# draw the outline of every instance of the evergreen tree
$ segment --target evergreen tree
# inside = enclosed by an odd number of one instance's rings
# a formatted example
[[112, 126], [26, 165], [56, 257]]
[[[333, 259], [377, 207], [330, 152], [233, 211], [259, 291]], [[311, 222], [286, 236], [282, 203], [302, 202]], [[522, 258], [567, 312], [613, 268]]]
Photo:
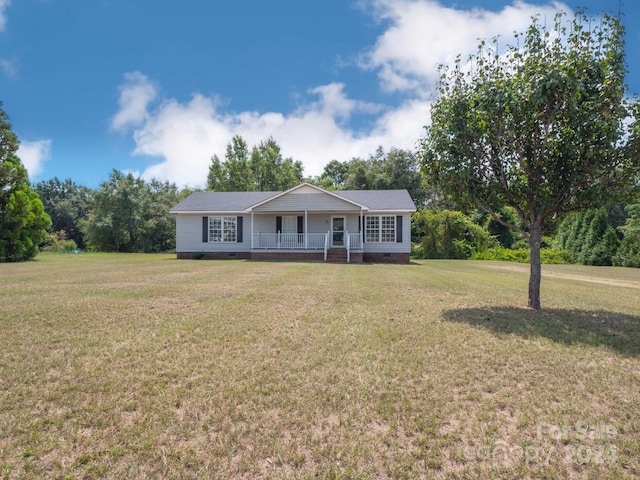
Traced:
[[595, 212], [591, 221], [581, 249], [580, 258], [581, 263], [588, 265], [612, 265], [612, 260], [618, 248], [619, 242], [615, 231], [608, 221], [606, 210], [604, 208], [593, 211]]
[[49, 216], [45, 213], [43, 205], [36, 192], [31, 188], [26, 169], [16, 154], [19, 142], [0, 103], [0, 262], [22, 261], [30, 259], [36, 256], [38, 252], [38, 245], [46, 239], [46, 230], [51, 222]]
[[640, 267], [640, 203], [627, 205], [625, 210], [628, 215], [625, 225], [618, 228], [624, 235], [623, 239], [617, 252], [613, 259], [613, 265], [632, 267]]

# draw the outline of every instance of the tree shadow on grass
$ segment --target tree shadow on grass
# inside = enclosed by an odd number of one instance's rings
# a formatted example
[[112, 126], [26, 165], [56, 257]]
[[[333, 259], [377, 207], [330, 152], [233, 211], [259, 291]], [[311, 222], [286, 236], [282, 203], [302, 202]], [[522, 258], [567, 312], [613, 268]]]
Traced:
[[582, 345], [608, 348], [618, 353], [629, 356], [640, 356], [640, 317], [627, 314], [608, 312], [559, 309], [545, 309], [538, 311], [521, 308], [470, 308], [446, 310], [442, 317], [447, 321], [464, 323], [499, 334], [514, 334], [526, 338], [543, 337], [564, 345]]

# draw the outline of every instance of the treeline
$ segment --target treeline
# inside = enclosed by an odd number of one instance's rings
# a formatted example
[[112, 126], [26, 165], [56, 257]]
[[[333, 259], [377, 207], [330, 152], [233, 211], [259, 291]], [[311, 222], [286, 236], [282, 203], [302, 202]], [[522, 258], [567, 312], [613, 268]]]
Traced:
[[279, 145], [271, 138], [250, 148], [241, 136], [235, 136], [227, 146], [225, 157], [222, 161], [217, 155], [212, 157], [207, 178], [207, 190], [214, 191], [284, 191], [306, 181], [329, 190], [364, 190], [407, 189], [417, 205], [424, 205], [428, 200], [430, 193], [420, 171], [416, 156], [411, 152], [394, 148], [387, 152], [380, 148], [372, 155], [365, 159], [357, 158], [342, 162], [335, 160], [330, 161], [319, 176], [305, 178], [301, 162], [282, 155]]
[[189, 194], [191, 190], [180, 190], [175, 184], [156, 180], [146, 181], [131, 174], [113, 170], [107, 179], [94, 190], [79, 185], [69, 179], [62, 181], [56, 178], [33, 185], [51, 219], [50, 233], [42, 248], [46, 250], [62, 250], [89, 249], [99, 251], [130, 252], [162, 252], [175, 250], [175, 221], [169, 213], [169, 209]]
[[[326, 164], [321, 175], [305, 178], [301, 162], [283, 156], [278, 144], [271, 138], [250, 148], [242, 137], [236, 135], [227, 146], [224, 159], [212, 156], [205, 188], [211, 191], [283, 191], [305, 181], [330, 190], [407, 189], [418, 208], [412, 219], [413, 256], [420, 258], [496, 259], [529, 262], [529, 248], [523, 236], [487, 214], [477, 211], [461, 211], [427, 183], [415, 154], [406, 150], [394, 149], [386, 152], [381, 148], [367, 158], [356, 158], [342, 162], [333, 160]], [[194, 190], [180, 189], [173, 183], [144, 179], [115, 170], [94, 190], [76, 184], [71, 180], [54, 179], [37, 183], [33, 186], [51, 219], [50, 233], [43, 247], [50, 250], [66, 250], [83, 249], [123, 252], [162, 252], [175, 250], [175, 220], [169, 213], [170, 209]], [[582, 263], [590, 265], [616, 265], [640, 267], [640, 202], [570, 213], [562, 220], [553, 234], [542, 239], [542, 260], [548, 263]], [[513, 209], [505, 207], [497, 213], [507, 223], [518, 225], [519, 219]]]
[[[640, 267], [640, 203], [618, 203], [611, 206], [569, 213], [560, 222], [555, 232], [551, 235], [543, 237], [541, 255], [542, 263], [575, 263], [587, 265]], [[424, 208], [414, 214], [412, 224], [413, 256], [421, 258], [481, 259], [529, 263], [529, 248], [522, 235], [498, 222], [490, 216], [476, 211], [467, 214], [454, 210]], [[502, 218], [513, 225], [518, 223], [517, 214], [506, 206], [499, 213]]]
[[[49, 233], [41, 248], [53, 251], [89, 250], [123, 252], [162, 252], [175, 250], [175, 220], [169, 213], [170, 209], [195, 190], [180, 189], [173, 183], [156, 180], [147, 181], [132, 174], [113, 170], [106, 181], [102, 182], [96, 190], [77, 184], [71, 179], [62, 180], [55, 178], [37, 183], [32, 187], [43, 203], [45, 212], [52, 218]], [[411, 152], [394, 149], [386, 153], [381, 149], [366, 159], [355, 158], [346, 162], [330, 161], [318, 177], [304, 177], [302, 163], [283, 156], [279, 145], [271, 138], [250, 148], [242, 137], [236, 135], [227, 146], [225, 157], [222, 161], [217, 155], [212, 156], [206, 183], [206, 191], [284, 191], [305, 181], [329, 189], [407, 189], [416, 203], [421, 206], [427, 202], [428, 190], [420, 173], [416, 158]]]

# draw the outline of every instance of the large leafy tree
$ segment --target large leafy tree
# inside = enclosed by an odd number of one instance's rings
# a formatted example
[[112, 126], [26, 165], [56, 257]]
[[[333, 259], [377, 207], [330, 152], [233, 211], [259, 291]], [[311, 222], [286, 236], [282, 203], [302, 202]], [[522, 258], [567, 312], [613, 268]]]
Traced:
[[227, 146], [224, 162], [216, 154], [212, 157], [207, 180], [207, 189], [214, 191], [279, 191], [288, 189], [302, 182], [303, 178], [303, 168], [301, 162], [288, 158], [283, 157], [279, 146], [272, 137], [253, 147], [250, 153], [246, 141], [240, 136], [235, 135]]
[[326, 188], [345, 190], [366, 190], [407, 189], [415, 203], [420, 206], [425, 205], [432, 197], [429, 192], [420, 171], [418, 160], [415, 154], [406, 150], [392, 148], [389, 152], [385, 152], [380, 146], [375, 154], [365, 160], [358, 158], [343, 162], [333, 160], [326, 164], [322, 174], [315, 182]]
[[46, 237], [46, 229], [51, 222], [44, 210], [43, 205], [36, 192], [31, 188], [27, 172], [25, 168], [16, 154], [19, 144], [17, 137], [11, 128], [7, 114], [3, 110], [0, 101], [0, 262], [22, 261], [30, 259], [36, 256], [38, 252], [38, 246]]
[[88, 213], [88, 208], [91, 191], [89, 188], [78, 185], [70, 179], [62, 180], [55, 178], [45, 181], [41, 181], [34, 185], [34, 189], [42, 201], [46, 212], [51, 218], [52, 224], [51, 229], [55, 232], [64, 231], [69, 239], [74, 240], [79, 247], [84, 248], [84, 240], [80, 228], [79, 223]]
[[[484, 41], [468, 64], [463, 64], [459, 58], [451, 68], [443, 67], [437, 97], [432, 106], [431, 119], [421, 146], [423, 169], [429, 180], [463, 205], [477, 207], [492, 215], [496, 220], [520, 231], [529, 242], [531, 260], [528, 307], [540, 310], [540, 247], [543, 234], [550, 231], [562, 213], [600, 205], [605, 199], [624, 195], [637, 180], [638, 166], [638, 104], [626, 97], [623, 32], [619, 19], [604, 15], [596, 21], [579, 11], [572, 20], [561, 13], [557, 15], [551, 30], [534, 18], [527, 32], [516, 36], [518, 43], [499, 53], [497, 38], [489, 47]], [[520, 218], [518, 224], [505, 221], [497, 212], [505, 205], [513, 207]]]
[[181, 194], [174, 184], [152, 180], [148, 183], [141, 178], [113, 170], [108, 180], [101, 183], [98, 189], [92, 195], [89, 214], [80, 224], [87, 244], [94, 249], [104, 251], [133, 252], [155, 252], [168, 251], [175, 248], [175, 220], [169, 213], [170, 208], [181, 200]]

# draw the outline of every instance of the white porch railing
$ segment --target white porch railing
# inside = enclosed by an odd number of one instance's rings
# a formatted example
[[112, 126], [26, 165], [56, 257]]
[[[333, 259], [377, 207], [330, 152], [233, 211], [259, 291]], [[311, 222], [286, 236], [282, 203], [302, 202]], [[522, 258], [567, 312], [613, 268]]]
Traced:
[[361, 250], [362, 248], [362, 241], [361, 234], [359, 233], [348, 233], [348, 240], [350, 247], [350, 249], [355, 250]]
[[320, 250], [326, 248], [327, 240], [327, 233], [311, 233], [307, 234], [287, 233], [254, 233], [253, 249], [303, 249]]

